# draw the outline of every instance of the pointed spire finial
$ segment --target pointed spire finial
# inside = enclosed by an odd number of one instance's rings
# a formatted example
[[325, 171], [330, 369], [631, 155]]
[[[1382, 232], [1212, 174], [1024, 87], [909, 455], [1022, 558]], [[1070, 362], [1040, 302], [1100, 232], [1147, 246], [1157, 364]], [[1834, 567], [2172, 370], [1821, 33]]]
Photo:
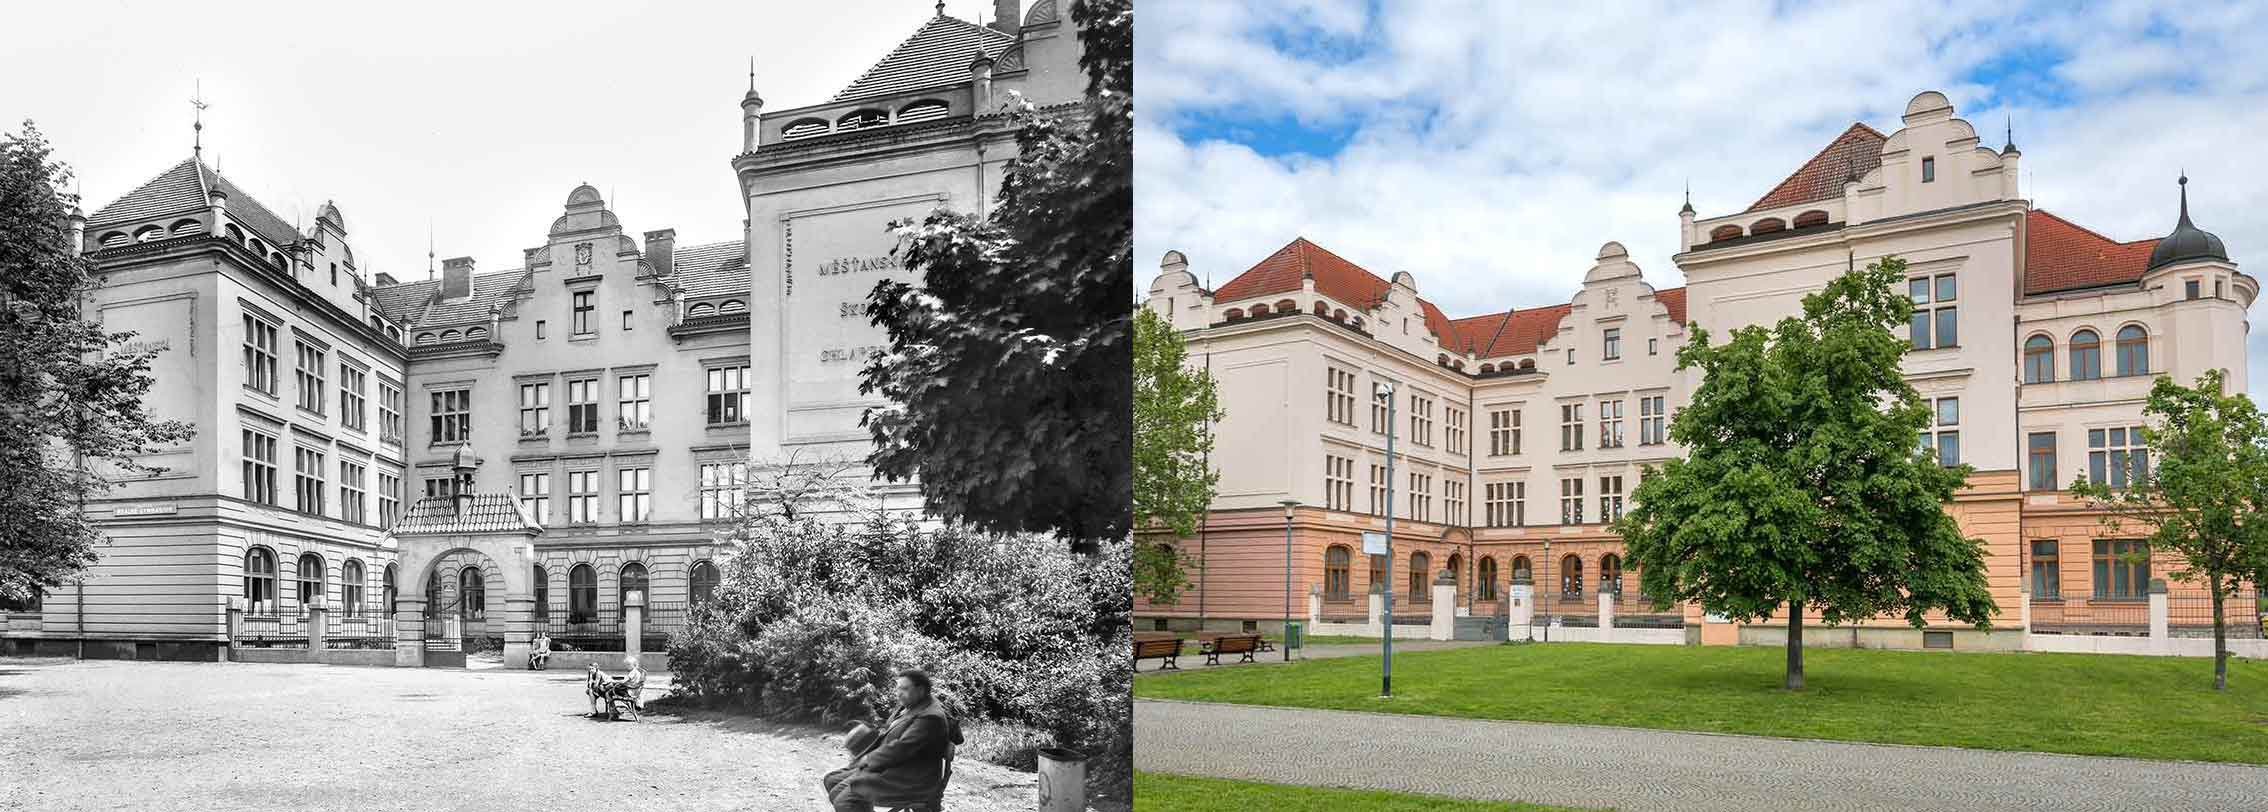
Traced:
[[1679, 214], [1691, 214], [1695, 211], [1691, 204], [1690, 185], [1690, 177], [1685, 181], [1684, 194], [1684, 202]]
[[2190, 218], [2187, 205], [2186, 190], [2187, 179], [2185, 167], [2181, 172], [2177, 182], [2180, 189], [2180, 223], [2184, 225], [2190, 225]]
[[190, 102], [194, 110], [193, 137], [193, 157], [201, 158], [201, 132], [202, 128], [201, 117], [202, 111], [209, 106], [202, 98], [201, 91], [201, 77], [195, 83], [195, 92]]
[[751, 55], [749, 59], [749, 69], [748, 73], [749, 83], [749, 93], [753, 94], [756, 90], [755, 83], [755, 56]]
[[935, 4], [936, 16], [941, 17], [945, 14], [945, 4], [944, 0], [938, 0]]

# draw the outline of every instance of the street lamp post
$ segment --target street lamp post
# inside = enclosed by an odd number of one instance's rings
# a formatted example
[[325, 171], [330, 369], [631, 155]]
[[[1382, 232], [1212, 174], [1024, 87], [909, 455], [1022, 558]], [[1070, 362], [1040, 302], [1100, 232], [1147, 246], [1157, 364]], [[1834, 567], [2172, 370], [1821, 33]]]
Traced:
[[1295, 508], [1301, 504], [1298, 500], [1286, 499], [1279, 502], [1284, 506], [1285, 524], [1284, 608], [1283, 625], [1284, 630], [1283, 651], [1283, 659], [1288, 663], [1292, 644], [1291, 624], [1292, 544], [1292, 523], [1295, 516]]
[[[1549, 568], [1551, 561], [1549, 552], [1550, 542], [1547, 538], [1543, 543], [1542, 551], [1544, 578], [1539, 590], [1548, 589], [1549, 580]], [[1550, 619], [1557, 600], [1539, 596], [1539, 603], [1544, 603], [1546, 607], [1544, 631], [1544, 642], [1549, 642]]]
[[1382, 636], [1382, 697], [1391, 697], [1391, 674], [1394, 616], [1392, 590], [1393, 537], [1394, 521], [1394, 464], [1397, 414], [1394, 383], [1379, 382], [1374, 385], [1374, 398], [1385, 402], [1387, 430], [1385, 485], [1385, 533], [1382, 575], [1383, 579]]

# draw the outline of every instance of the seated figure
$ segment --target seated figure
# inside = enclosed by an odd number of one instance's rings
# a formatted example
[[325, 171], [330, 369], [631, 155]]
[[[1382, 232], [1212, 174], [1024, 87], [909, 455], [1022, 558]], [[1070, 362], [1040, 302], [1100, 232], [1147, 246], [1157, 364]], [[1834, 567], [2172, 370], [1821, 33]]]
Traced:
[[529, 670], [541, 670], [547, 668], [549, 658], [551, 654], [551, 640], [547, 633], [539, 631], [532, 640], [527, 666]]

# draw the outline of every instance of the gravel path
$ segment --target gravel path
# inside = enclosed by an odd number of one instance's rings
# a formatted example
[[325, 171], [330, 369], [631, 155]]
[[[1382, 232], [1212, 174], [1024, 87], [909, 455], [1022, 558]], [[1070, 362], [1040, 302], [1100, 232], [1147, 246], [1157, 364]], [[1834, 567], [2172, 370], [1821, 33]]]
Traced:
[[1136, 701], [1136, 768], [1143, 770], [1294, 784], [1352, 787], [1631, 810], [1975, 810], [2256, 810], [2268, 807], [2268, 767], [1793, 740], [1604, 727], [1140, 700]]
[[[546, 810], [824, 810], [817, 779], [843, 762], [840, 737], [729, 716], [650, 714], [635, 723], [588, 718], [582, 673], [214, 663], [90, 662], [0, 659], [0, 809], [266, 810], [271, 809], [450, 810], [540, 808]], [[1030, 810], [1037, 791], [1032, 776], [965, 758], [958, 761], [946, 805], [955, 811]], [[660, 696], [668, 678], [655, 674], [646, 696]]]

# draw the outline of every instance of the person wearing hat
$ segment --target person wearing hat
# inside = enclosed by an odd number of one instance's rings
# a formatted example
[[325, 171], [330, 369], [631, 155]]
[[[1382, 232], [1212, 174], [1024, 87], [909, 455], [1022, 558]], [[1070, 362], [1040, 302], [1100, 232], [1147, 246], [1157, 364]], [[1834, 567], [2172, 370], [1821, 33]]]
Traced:
[[916, 668], [897, 673], [893, 690], [901, 706], [879, 733], [862, 723], [853, 729], [845, 745], [854, 757], [848, 765], [826, 775], [821, 783], [835, 812], [872, 812], [877, 804], [896, 805], [937, 801], [942, 794], [952, 747], [962, 741], [958, 726], [933, 697], [930, 677]]

